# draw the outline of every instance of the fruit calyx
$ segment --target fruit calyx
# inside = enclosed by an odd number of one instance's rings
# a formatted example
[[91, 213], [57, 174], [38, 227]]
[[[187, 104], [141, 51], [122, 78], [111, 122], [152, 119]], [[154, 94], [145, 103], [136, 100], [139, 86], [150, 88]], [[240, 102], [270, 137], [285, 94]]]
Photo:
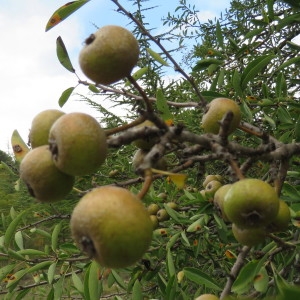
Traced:
[[81, 239], [80, 243], [83, 251], [84, 252], [87, 254], [90, 259], [94, 258], [96, 254], [96, 249], [95, 249], [93, 241], [87, 236], [83, 236]]

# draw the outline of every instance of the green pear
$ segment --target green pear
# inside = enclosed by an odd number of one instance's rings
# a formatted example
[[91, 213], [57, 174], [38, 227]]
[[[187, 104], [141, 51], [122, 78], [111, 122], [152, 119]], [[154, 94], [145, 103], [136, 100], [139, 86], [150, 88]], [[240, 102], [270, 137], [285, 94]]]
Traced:
[[139, 53], [139, 47], [138, 42], [131, 32], [122, 27], [113, 25], [108, 25], [99, 29], [87, 39], [84, 47], [81, 51], [79, 57], [79, 64], [84, 74], [96, 83], [103, 84], [110, 84], [120, 80], [125, 77], [130, 75], [131, 71], [138, 61]]
[[35, 148], [26, 154], [20, 165], [20, 176], [27, 186], [30, 194], [38, 200], [42, 202], [52, 202], [64, 199], [72, 189], [74, 182], [74, 177], [66, 174], [57, 169], [53, 162], [51, 153], [48, 144]]
[[51, 127], [49, 135], [49, 142], [54, 164], [63, 172], [70, 175], [79, 176], [91, 174], [97, 171], [106, 158], [107, 152], [107, 145], [105, 132], [95, 118], [87, 114], [78, 112], [73, 112], [60, 117]]
[[122, 268], [130, 266], [137, 262], [144, 254], [147, 250], [152, 239], [153, 225], [148, 213], [143, 204], [137, 197], [128, 190], [120, 187], [112, 186], [102, 186], [91, 191], [84, 195], [75, 207], [72, 213], [70, 222], [71, 230], [74, 239], [81, 249], [102, 266], [110, 268]]
[[60, 117], [65, 114], [65, 113], [59, 110], [53, 109], [48, 109], [43, 111], [42, 111], [35, 116], [32, 121], [30, 130], [29, 135], [29, 142], [32, 148], [35, 148], [42, 145], [48, 145], [49, 133], [51, 127], [56, 120]]

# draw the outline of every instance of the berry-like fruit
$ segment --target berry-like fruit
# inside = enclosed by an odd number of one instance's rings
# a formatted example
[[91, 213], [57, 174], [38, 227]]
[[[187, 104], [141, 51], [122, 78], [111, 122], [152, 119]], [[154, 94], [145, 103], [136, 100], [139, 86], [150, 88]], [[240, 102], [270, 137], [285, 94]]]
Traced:
[[102, 186], [91, 191], [84, 195], [75, 207], [72, 213], [70, 223], [72, 235], [74, 239], [81, 249], [98, 262], [101, 266], [111, 268], [121, 268], [129, 266], [137, 262], [142, 257], [149, 247], [152, 238], [153, 226], [148, 213], [143, 204], [136, 196], [126, 189], [114, 186]]
[[167, 209], [163, 209], [163, 208], [159, 210], [156, 215], [159, 222], [162, 222], [167, 220], [171, 218], [170, 217], [166, 210]]
[[205, 132], [209, 133], [218, 134], [220, 127], [219, 123], [227, 112], [230, 111], [233, 113], [233, 119], [230, 125], [229, 129], [229, 133], [232, 133], [236, 129], [239, 124], [241, 120], [241, 113], [239, 105], [234, 101], [230, 99], [226, 98], [216, 98], [207, 105], [208, 111], [202, 116], [202, 122], [201, 126]]
[[203, 187], [205, 188], [209, 182], [213, 181], [214, 180], [220, 181], [221, 182], [223, 181], [223, 177], [221, 175], [217, 175], [211, 174], [209, 176], [208, 174], [203, 182]]
[[166, 205], [174, 210], [177, 210], [175, 211], [179, 210], [179, 207], [177, 203], [173, 201], [169, 201], [171, 202], [167, 202]]
[[159, 226], [159, 222], [156, 215], [150, 215], [150, 219], [152, 223], [153, 227], [153, 230], [157, 229]]
[[48, 145], [49, 133], [51, 127], [56, 120], [60, 117], [65, 114], [65, 113], [59, 110], [53, 109], [49, 109], [43, 111], [39, 113], [33, 118], [29, 134], [29, 142], [32, 148], [35, 148], [42, 145]]
[[50, 149], [52, 153], [53, 160], [56, 166], [64, 173], [76, 176], [87, 175], [97, 171], [106, 158], [107, 152], [107, 145], [105, 132], [95, 118], [87, 114], [78, 112], [66, 114], [57, 120], [50, 129], [49, 138]]
[[232, 226], [232, 231], [235, 238], [240, 244], [251, 247], [259, 244], [264, 242], [267, 234], [267, 232], [265, 227], [246, 228], [241, 228], [237, 226], [237, 225], [233, 223]]
[[160, 208], [158, 205], [159, 204], [153, 203], [151, 203], [147, 208], [148, 213], [151, 215], [156, 215]]
[[27, 186], [29, 193], [40, 202], [52, 202], [64, 199], [72, 189], [74, 184], [74, 177], [66, 174], [57, 169], [53, 162], [51, 153], [47, 144], [33, 149], [26, 154], [20, 165], [20, 176]]
[[82, 70], [85, 75], [96, 83], [103, 84], [110, 84], [120, 80], [125, 77], [130, 75], [131, 71], [138, 61], [139, 53], [139, 47], [138, 42], [131, 32], [122, 27], [113, 25], [108, 25], [99, 29], [86, 40], [86, 44], [79, 54], [79, 63]]
[[218, 189], [222, 186], [222, 183], [216, 180], [212, 180], [214, 181], [210, 181], [206, 186], [205, 189], [205, 193], [208, 198], [213, 198], [214, 196], [214, 195]]
[[266, 226], [275, 219], [279, 209], [279, 199], [274, 188], [266, 182], [258, 179], [248, 178], [235, 182], [227, 192], [224, 199], [224, 211], [229, 220], [241, 228], [249, 228]]

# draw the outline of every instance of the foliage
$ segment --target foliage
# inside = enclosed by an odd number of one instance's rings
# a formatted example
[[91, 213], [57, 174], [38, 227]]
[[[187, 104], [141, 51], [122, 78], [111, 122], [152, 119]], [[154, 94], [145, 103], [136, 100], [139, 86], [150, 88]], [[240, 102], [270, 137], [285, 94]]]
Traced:
[[[197, 7], [190, 4], [188, 0], [181, 0], [175, 12], [171, 12], [163, 19], [168, 30], [155, 37], [143, 14], [149, 9], [158, 10], [147, 6], [147, 1], [128, 1], [127, 7], [134, 5], [135, 11], [130, 13], [117, 1], [113, 1], [122, 15], [130, 20], [132, 31], [140, 41], [141, 55], [136, 72], [130, 78], [110, 86], [97, 85], [80, 79], [78, 84], [87, 86], [86, 94], [81, 96], [82, 100], [95, 108], [110, 140], [110, 154], [97, 174], [77, 178], [74, 190], [66, 200], [49, 205], [32, 204], [23, 183], [18, 182], [17, 191], [13, 188], [18, 179], [16, 165], [0, 152], [2, 158], [9, 168], [0, 169], [1, 201], [7, 200], [8, 211], [3, 211], [0, 244], [0, 277], [3, 299], [95, 299], [190, 299], [204, 293], [219, 294], [222, 300], [231, 294], [232, 299], [296, 299], [299, 295], [299, 199], [300, 195], [299, 168], [300, 138], [299, 105], [299, 44], [296, 38], [299, 34], [299, 9], [293, 1], [257, 0], [232, 1], [231, 6], [220, 18], [203, 23], [197, 17]], [[146, 190], [143, 200], [146, 206], [155, 203], [166, 210], [171, 218], [160, 223], [154, 231], [151, 247], [140, 262], [126, 269], [112, 270], [103, 268], [92, 261], [74, 245], [69, 228], [70, 213], [80, 197], [93, 186], [115, 184], [126, 187], [135, 193]], [[260, 178], [273, 184], [278, 193], [289, 205], [293, 218], [287, 231], [269, 235], [265, 242], [250, 249], [237, 243], [232, 234], [231, 227], [220, 218], [212, 203], [199, 192], [206, 174], [221, 174], [228, 184], [246, 176]], [[179, 189], [169, 177], [155, 174], [151, 186], [147, 187], [143, 176], [137, 176], [131, 166], [131, 159], [136, 149], [131, 143], [130, 122], [139, 118], [151, 118], [159, 125], [153, 136], [160, 134], [162, 141], [149, 152], [148, 158], [162, 156], [167, 157], [169, 172], [188, 174], [184, 189]], [[206, 103], [219, 96], [230, 97], [240, 104], [244, 120], [233, 135], [222, 137], [203, 133], [199, 126]], [[57, 10], [51, 18], [56, 17], [53, 27], [88, 1], [76, 1]], [[76, 73], [60, 36], [56, 43], [58, 59], [69, 72]], [[58, 103], [63, 106], [77, 90], [73, 87], [63, 91]], [[175, 126], [170, 126], [171, 138], [167, 139], [161, 120], [170, 121], [170, 115]], [[102, 105], [106, 101], [122, 109], [123, 115], [116, 115]], [[176, 71], [176, 79], [168, 80], [166, 76], [171, 68]], [[180, 206], [177, 211], [166, 204], [173, 200]], [[136, 130], [134, 139], [145, 136], [145, 132]], [[10, 197], [19, 200], [12, 203]]]

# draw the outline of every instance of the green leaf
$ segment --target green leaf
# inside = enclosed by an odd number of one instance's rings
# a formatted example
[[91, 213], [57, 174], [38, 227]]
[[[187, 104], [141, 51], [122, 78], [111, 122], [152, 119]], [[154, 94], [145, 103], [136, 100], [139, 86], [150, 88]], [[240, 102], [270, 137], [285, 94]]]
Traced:
[[290, 59], [282, 64], [280, 66], [277, 70], [277, 72], [282, 70], [291, 65], [295, 64], [299, 64], [300, 62], [300, 56], [296, 56], [298, 57], [294, 57]]
[[77, 0], [79, 1], [75, 1], [69, 2], [62, 6], [53, 13], [46, 25], [45, 31], [47, 32], [47, 31], [51, 29], [65, 19], [82, 6], [88, 2], [90, 1], [88, 0]]
[[16, 296], [15, 300], [23, 300], [27, 294], [32, 290], [30, 289], [26, 289], [22, 290], [22, 291], [18, 293], [17, 298]]
[[208, 275], [197, 268], [188, 267], [183, 269], [185, 277], [199, 285], [205, 285], [206, 289], [207, 288], [213, 289], [217, 291], [221, 291], [222, 289], [216, 281]]
[[26, 261], [26, 258], [22, 255], [15, 251], [11, 249], [8, 249], [8, 252], [7, 252], [10, 257], [14, 259], [22, 261]]
[[284, 97], [288, 96], [287, 95], [287, 86], [285, 78], [283, 73], [280, 72], [277, 76], [276, 81], [275, 93], [277, 98]]
[[61, 37], [59, 36], [56, 41], [56, 49], [57, 57], [63, 67], [64, 67], [69, 71], [73, 73], [75, 73], [75, 69], [73, 67], [68, 54], [67, 50]]
[[249, 285], [252, 283], [258, 271], [257, 268], [259, 264], [259, 261], [253, 261], [255, 260], [248, 262], [241, 270], [239, 274], [232, 287], [232, 292], [239, 294], [241, 294], [248, 290]]
[[281, 106], [277, 110], [277, 114], [280, 121], [282, 123], [294, 124], [294, 123], [287, 109]]
[[157, 108], [161, 115], [164, 121], [171, 120], [173, 118], [170, 112], [169, 107], [163, 93], [162, 89], [157, 89], [156, 96], [156, 100], [157, 98], [156, 104]]
[[4, 236], [4, 246], [7, 247], [9, 246], [12, 239], [13, 238], [16, 231], [17, 227], [22, 220], [23, 216], [28, 212], [25, 210], [18, 214], [8, 226]]
[[243, 91], [241, 87], [241, 76], [239, 72], [240, 71], [235, 70], [232, 77], [232, 84], [236, 94], [241, 97], [243, 97]]
[[269, 277], [265, 267], [262, 267], [259, 273], [255, 276], [254, 281], [254, 286], [255, 290], [261, 293], [265, 293], [267, 290], [268, 289]]
[[120, 287], [126, 290], [126, 285], [125, 283], [118, 273], [114, 270], [112, 270], [111, 274], [112, 274], [115, 280]]
[[[150, 67], [145, 67], [138, 69], [134, 74], [133, 72], [132, 77], [137, 81], [139, 79], [148, 72], [149, 68]], [[125, 86], [129, 86], [131, 84], [129, 80], [127, 80], [125, 84]]]
[[89, 84], [88, 89], [89, 87], [89, 90], [95, 93], [100, 93], [100, 90], [93, 84]]
[[276, 127], [276, 124], [274, 120], [266, 114], [264, 112], [264, 118], [267, 123], [269, 123], [273, 130], [274, 129], [275, 131]]
[[223, 42], [224, 37], [222, 31], [219, 21], [217, 21], [216, 26], [216, 34], [217, 42], [220, 48], [224, 48], [224, 40]]
[[74, 286], [78, 292], [82, 295], [84, 295], [84, 287], [82, 281], [78, 275], [74, 272], [72, 272], [72, 279]]
[[168, 249], [167, 252], [167, 259], [166, 263], [167, 265], [167, 269], [168, 277], [169, 279], [176, 274], [176, 271], [173, 259], [172, 253], [170, 249]]
[[265, 55], [255, 59], [247, 65], [241, 77], [241, 88], [244, 89], [247, 87], [248, 82], [252, 81], [262, 70], [262, 69], [268, 65], [270, 61], [276, 57], [275, 55]]
[[63, 276], [61, 276], [58, 281], [56, 281], [53, 285], [54, 293], [53, 298], [56, 299], [61, 299], [62, 293], [63, 295], [64, 285], [64, 281], [65, 277]]
[[167, 250], [171, 249], [178, 239], [181, 234], [181, 232], [178, 232], [172, 236], [167, 243], [166, 248]]
[[300, 45], [297, 44], [290, 41], [287, 41], [286, 44], [293, 50], [295, 50], [299, 52], [300, 50]]
[[296, 14], [288, 15], [288, 16], [284, 18], [279, 20], [277, 27], [276, 25], [276, 30], [279, 31], [286, 26], [292, 24], [292, 23], [296, 23], [300, 21], [300, 14], [298, 13], [294, 13]]
[[245, 119], [250, 121], [253, 120], [252, 112], [248, 105], [247, 105], [246, 101], [243, 101], [240, 106], [241, 110], [242, 113]]
[[98, 274], [99, 266], [97, 262], [93, 260], [89, 267], [89, 281], [88, 279], [89, 294], [90, 300], [98, 300], [100, 297], [101, 293], [100, 286], [98, 278]]
[[39, 250], [33, 249], [23, 249], [16, 252], [19, 253], [21, 255], [37, 256], [43, 256], [48, 255], [44, 252]]
[[130, 299], [134, 300], [138, 300], [143, 299], [142, 292], [142, 288], [139, 280], [135, 280], [133, 287], [132, 294], [132, 298]]
[[47, 273], [48, 283], [51, 284], [52, 284], [55, 274], [57, 263], [55, 262], [53, 263], [49, 266], [49, 268]]
[[172, 300], [176, 300], [177, 281], [176, 275], [174, 274], [170, 279], [169, 277], [168, 283], [166, 289], [166, 295], [165, 299]]
[[23, 236], [21, 231], [17, 231], [15, 234], [15, 241], [19, 249], [24, 249], [24, 245]]
[[71, 87], [69, 88], [64, 91], [63, 92], [60, 97], [58, 102], [60, 107], [64, 107], [63, 106], [68, 100], [72, 93], [75, 88], [76, 87]]
[[296, 142], [299, 142], [300, 140], [300, 114], [295, 124], [295, 137], [294, 137]]
[[193, 66], [193, 71], [199, 71], [207, 69], [211, 64], [220, 65], [222, 65], [224, 61], [222, 60], [217, 59], [213, 58], [207, 58], [209, 59], [204, 59], [197, 62], [195, 66], [194, 68]]
[[149, 48], [146, 49], [147, 51], [154, 60], [165, 66], [169, 66], [169, 64], [157, 53], [151, 49]]
[[51, 238], [51, 246], [53, 251], [56, 252], [58, 247], [57, 248], [58, 242], [58, 237], [62, 227], [62, 223], [60, 222], [59, 224], [55, 225], [55, 226], [52, 233]]
[[263, 27], [259, 28], [249, 31], [245, 36], [245, 39], [249, 39], [260, 34], [261, 32], [265, 30], [265, 28]]

